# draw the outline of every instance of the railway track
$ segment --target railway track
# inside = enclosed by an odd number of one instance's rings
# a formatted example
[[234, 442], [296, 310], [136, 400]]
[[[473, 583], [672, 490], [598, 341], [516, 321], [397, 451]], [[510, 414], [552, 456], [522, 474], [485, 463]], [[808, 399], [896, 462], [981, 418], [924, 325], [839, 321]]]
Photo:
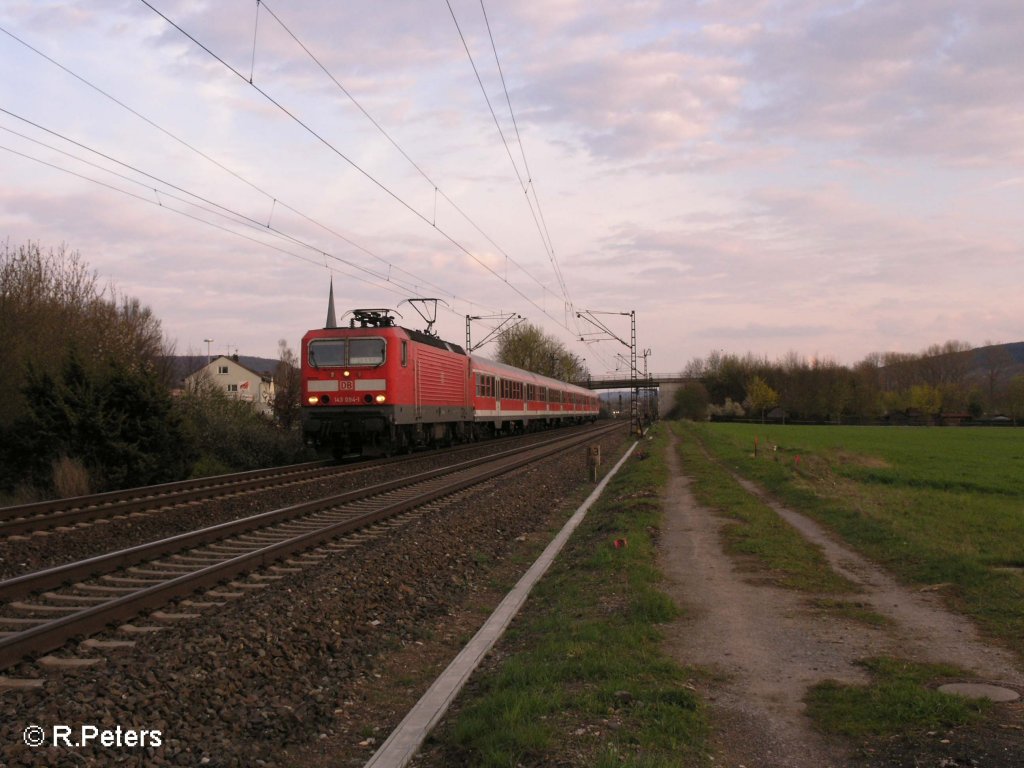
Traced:
[[[310, 502], [282, 508], [0, 582], [0, 599], [7, 601], [0, 610], [0, 670], [62, 646], [72, 637], [93, 635], [111, 625], [265, 567], [337, 538], [402, 515], [523, 466], [597, 438], [618, 427], [613, 425], [567, 435], [563, 434], [539, 443]], [[254, 583], [235, 587], [257, 590], [278, 578], [272, 573]]]
[[[68, 531], [81, 524], [218, 498], [261, 491], [286, 485], [313, 482], [348, 474], [368, 472], [387, 465], [400, 465], [422, 459], [427, 453], [415, 454], [340, 465], [331, 460], [325, 460], [175, 482], [70, 498], [50, 500], [24, 505], [0, 507], [0, 538], [31, 535], [40, 531]], [[452, 456], [478, 449], [478, 444], [448, 449], [447, 454]], [[503, 438], [513, 444], [531, 438], [526, 436], [517, 438]]]
[[0, 536], [22, 535], [63, 526], [70, 526], [102, 518], [117, 516], [226, 495], [267, 488], [282, 484], [315, 480], [341, 471], [332, 461], [318, 461], [307, 463], [130, 489], [86, 496], [45, 501], [32, 504], [0, 508]]

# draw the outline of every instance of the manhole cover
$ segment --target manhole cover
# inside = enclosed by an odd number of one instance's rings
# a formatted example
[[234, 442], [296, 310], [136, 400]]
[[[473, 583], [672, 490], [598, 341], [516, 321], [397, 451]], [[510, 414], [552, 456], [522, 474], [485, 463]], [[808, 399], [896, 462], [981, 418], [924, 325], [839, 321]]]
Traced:
[[973, 699], [988, 699], [995, 702], [1009, 702], [1018, 700], [1020, 696], [1016, 691], [1000, 686], [981, 683], [951, 683], [940, 686], [938, 690], [944, 693], [961, 695]]

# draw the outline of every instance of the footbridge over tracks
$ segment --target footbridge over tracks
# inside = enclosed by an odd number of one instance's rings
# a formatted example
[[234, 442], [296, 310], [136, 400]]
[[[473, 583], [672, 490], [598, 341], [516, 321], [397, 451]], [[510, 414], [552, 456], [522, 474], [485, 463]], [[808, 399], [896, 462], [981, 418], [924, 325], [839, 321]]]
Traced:
[[[639, 390], [639, 399], [644, 402], [653, 397], [656, 402], [658, 417], [663, 419], [671, 409], [675, 399], [675, 392], [688, 382], [699, 382], [698, 378], [683, 376], [677, 373], [652, 373], [638, 376], [634, 378], [627, 374], [616, 374], [604, 376], [593, 376], [580, 384], [592, 390]], [[653, 393], [645, 398], [644, 391]]]

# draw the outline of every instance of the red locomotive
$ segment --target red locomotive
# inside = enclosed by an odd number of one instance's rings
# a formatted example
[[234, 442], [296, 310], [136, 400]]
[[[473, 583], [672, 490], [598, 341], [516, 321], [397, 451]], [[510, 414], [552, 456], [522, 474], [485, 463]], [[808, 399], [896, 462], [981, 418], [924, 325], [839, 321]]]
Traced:
[[331, 448], [336, 456], [388, 454], [418, 447], [443, 445], [597, 418], [598, 399], [590, 390], [468, 354], [462, 347], [444, 341], [431, 333], [396, 326], [393, 313], [386, 309], [354, 309], [347, 329], [334, 322], [333, 295], [326, 327], [305, 333], [301, 347], [303, 422], [307, 438], [317, 445]]

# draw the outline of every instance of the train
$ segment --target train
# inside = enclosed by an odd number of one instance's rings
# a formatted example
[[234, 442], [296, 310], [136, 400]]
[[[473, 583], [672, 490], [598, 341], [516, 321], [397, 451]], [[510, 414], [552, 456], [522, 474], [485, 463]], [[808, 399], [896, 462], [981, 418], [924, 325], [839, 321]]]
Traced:
[[339, 326], [335, 320], [332, 290], [325, 327], [307, 331], [301, 342], [302, 423], [307, 441], [339, 458], [387, 455], [569, 424], [596, 420], [600, 412], [597, 395], [585, 388], [470, 354], [462, 347], [439, 338], [430, 328], [420, 331], [400, 326], [391, 309], [355, 309], [346, 314], [349, 326]]

